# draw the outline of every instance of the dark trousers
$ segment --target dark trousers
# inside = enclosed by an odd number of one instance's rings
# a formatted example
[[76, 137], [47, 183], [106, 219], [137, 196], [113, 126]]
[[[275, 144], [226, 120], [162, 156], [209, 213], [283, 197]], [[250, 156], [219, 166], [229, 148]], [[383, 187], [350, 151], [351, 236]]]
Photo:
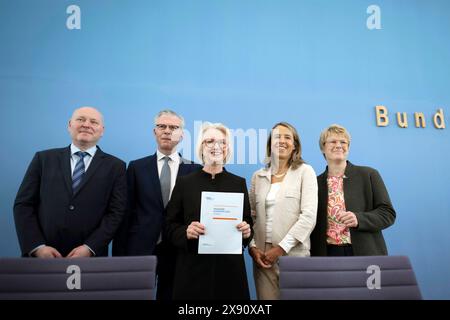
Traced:
[[155, 254], [158, 260], [156, 270], [157, 282], [157, 286], [156, 299], [168, 301], [173, 299], [173, 291], [175, 270], [176, 258], [176, 249], [166, 241], [163, 241], [156, 246], [155, 250]]
[[349, 243], [348, 245], [340, 245], [342, 246], [334, 245], [327, 245], [327, 256], [354, 256], [352, 247]]

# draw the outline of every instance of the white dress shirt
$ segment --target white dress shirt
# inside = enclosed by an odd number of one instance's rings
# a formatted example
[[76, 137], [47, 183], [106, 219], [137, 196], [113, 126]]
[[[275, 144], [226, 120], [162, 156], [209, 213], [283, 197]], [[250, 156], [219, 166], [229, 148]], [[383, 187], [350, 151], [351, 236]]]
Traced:
[[[77, 162], [80, 158], [79, 156], [74, 153], [81, 151], [78, 147], [77, 147], [73, 144], [72, 143], [70, 147], [71, 151], [71, 159], [70, 157], [71, 163], [71, 171], [72, 175]], [[84, 151], [88, 153], [88, 156], [85, 156], [83, 160], [84, 160], [85, 168], [85, 172], [87, 171], [90, 164], [97, 150], [97, 146], [94, 146]]]

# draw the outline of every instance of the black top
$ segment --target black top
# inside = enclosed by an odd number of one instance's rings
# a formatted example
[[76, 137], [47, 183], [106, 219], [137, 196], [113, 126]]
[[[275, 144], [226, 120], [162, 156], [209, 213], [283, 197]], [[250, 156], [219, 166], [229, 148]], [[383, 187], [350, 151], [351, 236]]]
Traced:
[[[178, 253], [174, 286], [174, 299], [207, 299], [249, 299], [249, 291], [243, 254], [198, 254], [198, 240], [188, 240], [186, 234], [187, 228], [192, 221], [200, 221], [201, 195], [202, 191], [217, 192], [235, 192], [244, 194], [243, 219], [252, 226], [253, 222], [251, 216], [250, 207], [246, 183], [245, 179], [225, 171], [215, 175], [214, 180], [211, 175], [202, 170], [178, 178], [169, 203], [167, 207], [166, 230], [168, 239], [177, 247]], [[251, 237], [243, 241], [243, 246], [247, 246]]]
[[[347, 161], [343, 184], [346, 210], [353, 212], [356, 216], [359, 224], [357, 228], [350, 228], [351, 239], [354, 255], [358, 256], [377, 255], [387, 255], [388, 251], [382, 234], [382, 230], [392, 225], [396, 219], [396, 214], [383, 181], [378, 171], [370, 167], [358, 166], [354, 165]], [[328, 189], [327, 182], [328, 172], [328, 168], [318, 178], [318, 203], [317, 222], [314, 230], [311, 235], [311, 256], [326, 256], [327, 248], [326, 235], [328, 219], [327, 221]]]

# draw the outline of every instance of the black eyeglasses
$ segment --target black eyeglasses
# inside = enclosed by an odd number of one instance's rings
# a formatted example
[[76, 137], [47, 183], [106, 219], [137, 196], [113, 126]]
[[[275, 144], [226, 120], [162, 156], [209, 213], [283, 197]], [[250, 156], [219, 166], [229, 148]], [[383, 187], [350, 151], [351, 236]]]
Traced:
[[180, 129], [180, 126], [174, 125], [158, 124], [156, 124], [156, 128], [161, 131], [163, 131], [167, 129], [168, 127], [170, 131], [174, 131]]

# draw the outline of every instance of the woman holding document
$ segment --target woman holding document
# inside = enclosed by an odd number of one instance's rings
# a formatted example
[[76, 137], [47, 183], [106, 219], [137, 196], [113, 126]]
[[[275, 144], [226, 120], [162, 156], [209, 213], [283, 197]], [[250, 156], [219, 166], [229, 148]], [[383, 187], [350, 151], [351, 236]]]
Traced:
[[316, 223], [318, 196], [316, 175], [312, 167], [304, 162], [301, 155], [301, 145], [298, 133], [294, 127], [285, 122], [280, 122], [273, 127], [266, 146], [266, 167], [255, 172], [252, 178], [250, 197], [251, 206], [255, 224], [255, 235], [250, 244], [250, 254], [254, 261], [254, 277], [258, 300], [274, 300], [279, 298], [279, 279], [278, 258], [283, 255], [296, 256], [310, 256], [310, 235]]
[[167, 208], [166, 227], [166, 236], [178, 249], [178, 253], [174, 285], [174, 300], [182, 299], [186, 300], [201, 299], [205, 300], [226, 299], [245, 300], [250, 298], [243, 254], [243, 246], [248, 246], [252, 233], [252, 221], [249, 201], [245, 179], [232, 174], [224, 170], [224, 165], [231, 156], [230, 135], [228, 128], [221, 124], [205, 123], [201, 130], [197, 146], [197, 153], [204, 165], [203, 169], [186, 176], [179, 177]]

